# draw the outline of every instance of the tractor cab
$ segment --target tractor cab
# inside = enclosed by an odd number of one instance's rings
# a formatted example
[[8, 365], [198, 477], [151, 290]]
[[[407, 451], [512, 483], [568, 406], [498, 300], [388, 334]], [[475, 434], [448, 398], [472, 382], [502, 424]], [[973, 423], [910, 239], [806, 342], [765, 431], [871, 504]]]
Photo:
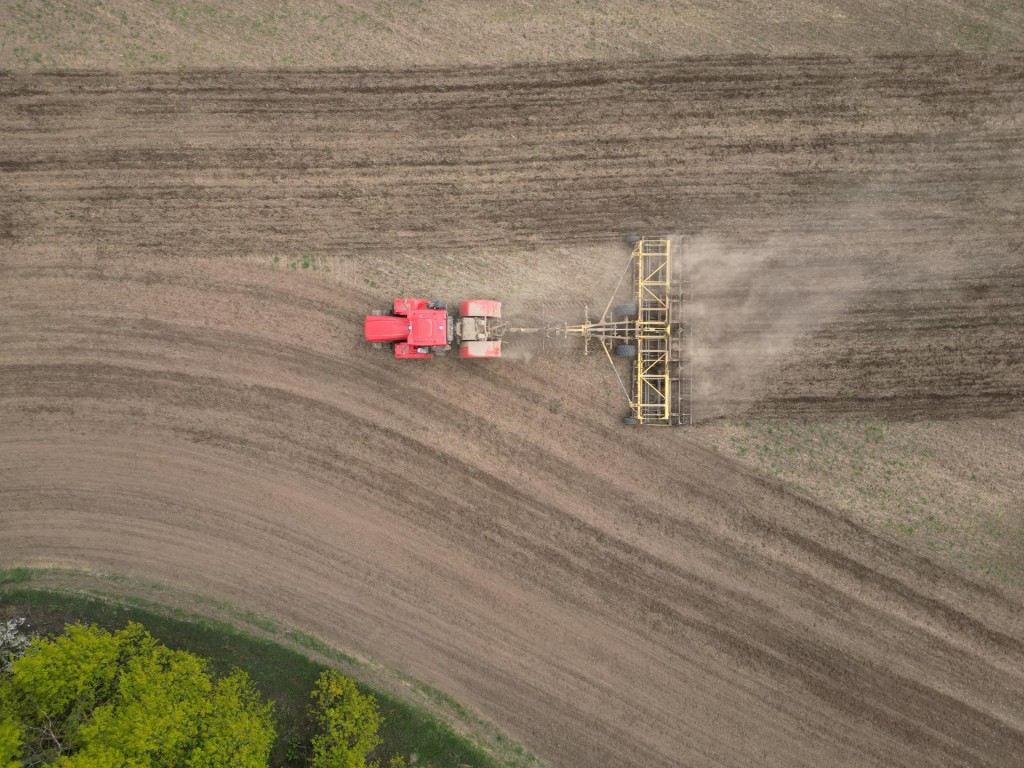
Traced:
[[395, 299], [390, 310], [376, 310], [364, 319], [364, 336], [374, 347], [381, 348], [386, 344], [393, 344], [395, 358], [403, 359], [424, 359], [450, 350], [455, 342], [459, 344], [460, 357], [500, 357], [501, 342], [498, 337], [505, 328], [499, 327], [501, 302], [489, 300], [474, 300], [461, 303], [458, 321], [449, 313], [445, 302], [420, 299], [401, 298]]
[[390, 311], [376, 310], [364, 319], [364, 336], [376, 347], [382, 347], [386, 343], [393, 343], [395, 357], [403, 359], [430, 358], [433, 354], [450, 350], [454, 332], [453, 323], [444, 302], [402, 298], [395, 299]]

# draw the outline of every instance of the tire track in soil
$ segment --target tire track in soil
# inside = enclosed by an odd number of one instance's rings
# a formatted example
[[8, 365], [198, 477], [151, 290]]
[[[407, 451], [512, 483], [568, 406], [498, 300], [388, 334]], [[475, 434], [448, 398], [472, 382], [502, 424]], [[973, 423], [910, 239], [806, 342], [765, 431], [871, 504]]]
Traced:
[[[836, 317], [803, 339], [767, 375], [756, 408], [814, 414], [836, 409], [913, 413], [929, 397], [945, 395], [949, 413], [1013, 407], [1020, 394], [1019, 141], [1022, 59], [928, 56], [849, 60], [724, 58], [636, 65], [373, 72], [4, 75], [0, 80], [4, 226], [0, 228], [0, 513], [4, 564], [52, 562], [163, 580], [262, 610], [418, 676], [462, 700], [558, 765], [1008, 765], [1024, 757], [1024, 644], [1019, 597], [979, 583], [780, 489], [691, 443], [685, 432], [624, 432], [615, 426], [614, 391], [594, 361], [550, 356], [496, 366], [397, 366], [359, 340], [362, 309], [380, 302], [374, 292], [220, 259], [287, 249], [420, 265], [455, 249], [509, 246], [508, 260], [533, 248], [589, 242], [639, 228], [700, 231], [733, 249], [783, 243], [789, 259], [759, 265], [812, 279], [822, 265], [812, 255], [858, 260], [875, 276]], [[953, 326], [964, 336], [963, 378], [947, 381], [933, 349]], [[881, 349], [914, 373], [907, 381], [871, 371]], [[722, 307], [736, 302], [749, 275], [721, 285]], [[872, 205], [847, 199], [869, 176]], [[858, 404], [847, 391], [869, 382], [872, 400]]]

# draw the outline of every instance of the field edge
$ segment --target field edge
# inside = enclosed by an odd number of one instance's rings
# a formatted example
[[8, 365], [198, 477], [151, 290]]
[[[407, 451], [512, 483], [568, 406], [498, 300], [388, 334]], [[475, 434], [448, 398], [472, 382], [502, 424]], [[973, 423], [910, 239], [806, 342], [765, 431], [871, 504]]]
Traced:
[[480, 752], [497, 768], [546, 768], [544, 763], [506, 736], [494, 725], [477, 716], [448, 694], [399, 671], [368, 658], [357, 658], [329, 645], [316, 636], [290, 628], [273, 618], [240, 608], [227, 601], [201, 595], [194, 595], [173, 587], [110, 574], [68, 568], [11, 566], [0, 569], [0, 606], [31, 596], [46, 599], [70, 599], [82, 602], [97, 602], [128, 615], [129, 619], [147, 624], [138, 614], [146, 614], [232, 638], [271, 644], [316, 664], [335, 668], [355, 680], [380, 699], [389, 699], [439, 727], [434, 732], [448, 730], [447, 737], [471, 751]]

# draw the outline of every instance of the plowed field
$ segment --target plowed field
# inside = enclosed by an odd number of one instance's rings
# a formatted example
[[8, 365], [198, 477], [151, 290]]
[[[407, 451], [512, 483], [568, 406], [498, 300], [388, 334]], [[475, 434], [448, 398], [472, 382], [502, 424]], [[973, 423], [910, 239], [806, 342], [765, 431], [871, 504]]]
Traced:
[[558, 347], [497, 364], [400, 364], [361, 342], [361, 316], [399, 290], [458, 299], [477, 292], [506, 299], [507, 312], [569, 321], [583, 302], [602, 302], [624, 263], [621, 234], [649, 230], [693, 235], [682, 257], [693, 281], [694, 373], [699, 417], [741, 414], [1001, 415], [1019, 409], [1024, 391], [1024, 56], [934, 56], [843, 59], [723, 57], [635, 64], [399, 71], [2, 74], [0, 90], [0, 565], [55, 564], [116, 572], [217, 595], [276, 616], [410, 673], [454, 695], [556, 766], [1014, 765], [1024, 760], [1024, 634], [1020, 595], [985, 585], [767, 481], [699, 444], [684, 430], [627, 430], [607, 364]]

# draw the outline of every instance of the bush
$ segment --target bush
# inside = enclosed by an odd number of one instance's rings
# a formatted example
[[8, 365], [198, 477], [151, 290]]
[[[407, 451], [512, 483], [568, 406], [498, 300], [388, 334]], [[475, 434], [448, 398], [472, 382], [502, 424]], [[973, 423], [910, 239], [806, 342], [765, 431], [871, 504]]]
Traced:
[[[325, 670], [320, 676], [311, 695], [313, 702], [310, 709], [310, 717], [315, 721], [318, 732], [312, 741], [312, 757], [309, 764], [313, 768], [381, 768], [378, 762], [367, 764], [367, 756], [383, 742], [378, 734], [383, 721], [374, 696], [360, 692], [355, 682], [334, 670]], [[394, 756], [389, 763], [390, 768], [404, 768], [404, 759]]]

